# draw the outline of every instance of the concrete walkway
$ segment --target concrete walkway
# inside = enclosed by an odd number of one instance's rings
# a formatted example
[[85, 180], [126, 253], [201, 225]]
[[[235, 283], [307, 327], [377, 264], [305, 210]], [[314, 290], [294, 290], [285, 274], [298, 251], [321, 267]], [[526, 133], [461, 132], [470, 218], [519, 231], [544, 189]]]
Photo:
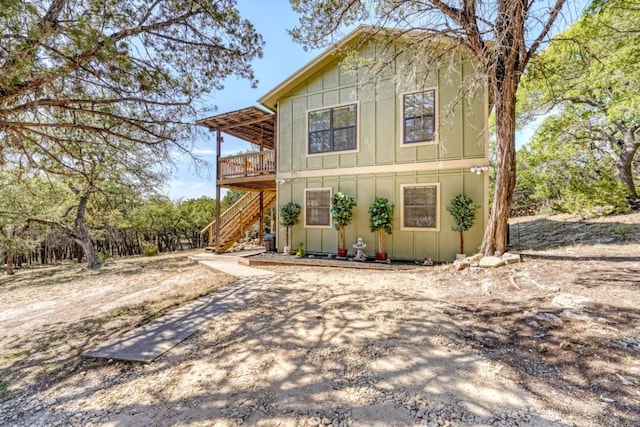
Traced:
[[149, 363], [176, 345], [196, 332], [205, 325], [217, 317], [233, 308], [244, 304], [257, 294], [275, 278], [275, 274], [269, 271], [245, 266], [238, 264], [238, 256], [228, 255], [200, 254], [191, 258], [202, 264], [213, 269], [238, 277], [237, 281], [228, 286], [178, 309], [171, 313], [118, 337], [84, 353], [86, 357], [116, 359]]
[[268, 271], [239, 264], [240, 259], [246, 257], [264, 252], [264, 248], [259, 250], [254, 250], [244, 251], [240, 253], [218, 255], [210, 253], [204, 253], [193, 256], [190, 258], [206, 266], [233, 276], [239, 277], [271, 275], [275, 273]]

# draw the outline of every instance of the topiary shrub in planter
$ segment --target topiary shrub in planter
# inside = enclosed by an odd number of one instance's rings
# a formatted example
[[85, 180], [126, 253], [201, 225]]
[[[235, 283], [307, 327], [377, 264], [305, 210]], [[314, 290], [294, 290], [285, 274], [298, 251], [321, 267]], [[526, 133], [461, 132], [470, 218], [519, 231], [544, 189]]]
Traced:
[[387, 256], [384, 246], [384, 234], [392, 234], [394, 205], [389, 203], [388, 199], [384, 198], [376, 197], [373, 203], [369, 207], [368, 211], [370, 216], [370, 230], [376, 234], [378, 248], [378, 252], [376, 254], [376, 260], [382, 261], [386, 260]]
[[287, 204], [281, 205], [279, 209], [280, 219], [280, 224], [285, 227], [285, 248], [284, 253], [287, 254], [290, 252], [289, 237], [289, 228], [297, 224], [298, 224], [301, 211], [301, 206], [294, 202], [288, 202]]
[[346, 257], [347, 253], [346, 242], [346, 236], [345, 227], [352, 223], [353, 215], [353, 207], [356, 206], [356, 198], [348, 196], [341, 192], [336, 192], [331, 199], [331, 212], [334, 228], [340, 232], [340, 241], [338, 251], [338, 257]]
[[463, 233], [468, 230], [474, 225], [476, 212], [480, 206], [476, 205], [470, 197], [463, 194], [458, 194], [452, 199], [451, 204], [447, 209], [455, 220], [451, 230], [459, 232], [460, 241], [459, 254], [464, 256], [464, 242]]

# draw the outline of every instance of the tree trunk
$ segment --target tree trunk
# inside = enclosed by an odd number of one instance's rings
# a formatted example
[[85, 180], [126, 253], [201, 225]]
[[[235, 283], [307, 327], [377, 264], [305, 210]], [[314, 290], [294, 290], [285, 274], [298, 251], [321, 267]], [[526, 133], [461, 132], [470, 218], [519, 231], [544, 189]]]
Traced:
[[384, 243], [384, 230], [381, 229], [376, 232], [376, 234], [378, 242], [378, 251], [379, 253], [383, 253], [385, 252]]
[[516, 91], [518, 86], [519, 76], [514, 72], [503, 77], [503, 83], [495, 89], [496, 127], [496, 156], [497, 162], [495, 174], [495, 193], [490, 217], [485, 232], [480, 252], [486, 256], [496, 255], [501, 256], [507, 250], [507, 233], [508, 221], [516, 178], [515, 120], [516, 112]]
[[90, 238], [87, 233], [85, 240], [74, 239], [82, 248], [87, 258], [87, 267], [91, 269], [99, 268], [101, 265], [96, 251]]
[[80, 245], [80, 247], [74, 248], [74, 252], [76, 252], [77, 260], [78, 263], [82, 263], [83, 257], [83, 249]]
[[464, 242], [463, 231], [460, 231], [460, 250], [459, 254], [464, 254]]
[[620, 180], [627, 186], [629, 193], [628, 197], [629, 205], [632, 209], [636, 209], [640, 208], [640, 199], [637, 193], [633, 176], [633, 160], [640, 144], [640, 142], [635, 141], [634, 134], [639, 130], [635, 127], [627, 129], [624, 136], [624, 140], [619, 154], [615, 159], [615, 163]]
[[14, 250], [10, 247], [8, 250], [7, 248], [6, 261], [7, 268], [6, 273], [8, 275], [13, 275], [14, 273], [14, 268], [13, 270], [14, 264], [13, 260], [14, 258]]
[[92, 241], [90, 237], [84, 221], [87, 202], [88, 204], [88, 195], [82, 195], [78, 206], [76, 216], [72, 239], [81, 246], [87, 258], [87, 267], [91, 269], [99, 268], [101, 264], [98, 257]]

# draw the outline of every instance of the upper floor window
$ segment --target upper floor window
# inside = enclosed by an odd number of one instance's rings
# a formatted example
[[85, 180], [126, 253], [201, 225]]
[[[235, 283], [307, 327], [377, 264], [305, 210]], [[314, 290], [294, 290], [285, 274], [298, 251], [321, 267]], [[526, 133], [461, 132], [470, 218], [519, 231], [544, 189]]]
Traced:
[[320, 188], [318, 189], [305, 189], [305, 226], [318, 227], [331, 227], [331, 188]]
[[308, 153], [313, 154], [352, 150], [357, 149], [357, 103], [348, 105], [313, 111], [308, 112]]
[[403, 185], [401, 194], [402, 216], [402, 229], [424, 230], [439, 231], [439, 184], [435, 183], [433, 184], [411, 184]]
[[406, 144], [430, 142], [435, 142], [436, 104], [435, 88], [425, 91], [406, 94], [403, 95], [403, 143]]

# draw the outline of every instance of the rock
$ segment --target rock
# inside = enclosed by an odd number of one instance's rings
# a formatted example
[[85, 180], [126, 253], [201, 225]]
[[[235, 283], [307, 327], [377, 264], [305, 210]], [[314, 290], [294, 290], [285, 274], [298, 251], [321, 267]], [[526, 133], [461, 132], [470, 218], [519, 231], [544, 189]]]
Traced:
[[499, 257], [491, 256], [487, 256], [482, 258], [479, 262], [479, 266], [485, 268], [495, 268], [506, 265], [506, 261]]
[[535, 315], [536, 318], [540, 320], [549, 322], [553, 323], [562, 324], [563, 322], [559, 317], [552, 313], [539, 313]]
[[567, 317], [568, 318], [577, 320], [588, 321], [592, 320], [592, 317], [587, 314], [583, 312], [567, 309], [562, 312], [563, 316]]
[[332, 425], [332, 421], [328, 418], [327, 417], [323, 417], [321, 423], [322, 425], [327, 426]]
[[564, 308], [582, 308], [593, 301], [589, 298], [578, 295], [566, 294], [560, 294], [554, 297], [551, 304]]
[[308, 425], [312, 427], [316, 427], [320, 425], [320, 419], [316, 418], [317, 417], [313, 417], [309, 419], [308, 424]]
[[483, 255], [479, 253], [477, 254], [476, 254], [465, 259], [469, 262], [472, 263], [474, 263], [479, 262], [483, 257]]
[[503, 254], [501, 258], [508, 264], [520, 263], [522, 260], [521, 261], [521, 256], [519, 254], [507, 252]]
[[470, 263], [465, 259], [466, 260], [462, 260], [454, 262], [454, 267], [456, 271], [461, 271], [465, 269], [466, 268], [470, 267]]

